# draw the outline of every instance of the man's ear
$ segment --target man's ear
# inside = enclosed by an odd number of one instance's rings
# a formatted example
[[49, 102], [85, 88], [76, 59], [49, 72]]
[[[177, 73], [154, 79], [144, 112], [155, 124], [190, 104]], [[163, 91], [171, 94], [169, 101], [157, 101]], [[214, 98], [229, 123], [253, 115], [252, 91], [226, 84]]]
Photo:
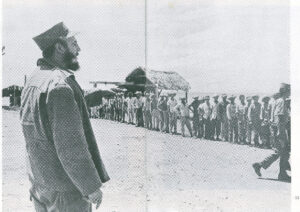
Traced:
[[65, 46], [61, 43], [59, 42], [55, 44], [55, 48], [57, 52], [57, 53], [62, 54], [65, 52]]

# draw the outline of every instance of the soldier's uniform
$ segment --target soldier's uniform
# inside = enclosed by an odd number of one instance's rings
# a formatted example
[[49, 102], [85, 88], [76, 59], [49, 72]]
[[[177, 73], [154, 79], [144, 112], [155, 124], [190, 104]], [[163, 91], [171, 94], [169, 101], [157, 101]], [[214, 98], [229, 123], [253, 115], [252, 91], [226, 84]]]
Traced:
[[238, 126], [237, 111], [237, 107], [235, 103], [234, 102], [235, 98], [236, 97], [233, 96], [229, 97], [230, 102], [231, 100], [230, 104], [228, 104], [226, 109], [227, 117], [227, 118], [229, 122], [229, 141], [232, 142], [238, 143]]
[[[237, 109], [238, 127], [238, 132], [239, 142], [244, 144], [246, 143], [246, 139], [247, 121], [247, 105], [243, 102], [241, 102], [245, 100], [243, 100], [237, 105]], [[240, 101], [243, 97], [241, 97], [245, 95], [240, 95]]]
[[260, 133], [260, 137], [262, 142], [263, 147], [267, 148], [271, 148], [270, 141], [270, 129], [271, 111], [271, 107], [269, 104], [269, 97], [264, 97], [262, 100], [264, 103], [261, 109], [261, 117], [260, 117], [262, 121]]
[[222, 97], [222, 101], [220, 103], [220, 107], [221, 123], [221, 132], [222, 140], [224, 141], [228, 141], [228, 121], [226, 111], [227, 105], [229, 104], [227, 100], [227, 95], [223, 94]]
[[220, 104], [218, 101], [219, 96], [217, 95], [213, 95], [214, 101], [212, 105], [211, 125], [212, 129], [212, 133], [211, 138], [214, 140], [220, 140], [220, 136], [221, 124]]
[[246, 101], [247, 99], [247, 104], [245, 109], [247, 110], [245, 110], [246, 116], [246, 143], [250, 145], [252, 140], [251, 127], [251, 126], [248, 116], [248, 112], [251, 105], [252, 97], [248, 96], [247, 95]]
[[288, 105], [286, 99], [290, 94], [289, 85], [283, 84], [280, 90], [280, 97], [276, 100], [275, 104], [274, 113], [274, 121], [277, 125], [278, 132], [277, 136], [277, 140], [279, 143], [275, 152], [263, 160], [262, 162], [253, 164], [253, 167], [257, 175], [261, 176], [260, 169], [262, 168], [266, 169], [272, 165], [278, 158], [280, 158], [278, 179], [290, 182], [291, 178], [286, 171], [291, 169], [289, 162], [290, 151], [289, 146], [289, 139], [287, 134], [286, 127], [288, 120], [289, 116], [288, 111]]
[[[89, 118], [87, 106], [84, 97], [84, 93], [70, 70], [60, 68], [49, 59], [41, 58], [38, 62], [38, 67], [29, 78], [24, 87], [22, 94], [22, 102], [20, 110], [20, 119], [26, 144], [27, 168], [29, 179], [32, 185], [30, 192], [31, 200], [34, 201], [35, 208], [37, 212], [56, 211], [91, 212], [91, 204], [84, 199], [101, 187], [102, 183], [110, 180], [99, 153], [97, 144]], [[43, 50], [55, 44], [58, 38], [62, 37], [67, 38], [69, 31], [63, 23], [59, 23], [44, 33], [34, 38], [39, 47]]]
[[260, 117], [261, 109], [261, 104], [258, 102], [257, 101], [259, 97], [255, 95], [255, 96], [252, 97], [253, 101], [250, 106], [249, 109], [248, 114], [248, 118], [251, 130], [251, 134], [253, 142], [255, 146], [259, 146], [259, 133], [261, 125]]
[[194, 101], [189, 105], [189, 109], [191, 109], [193, 113], [193, 126], [194, 136], [198, 137], [199, 138], [200, 138], [200, 134], [199, 117], [198, 109], [200, 104], [200, 102], [198, 98], [199, 97], [194, 97]]
[[176, 99], [174, 98], [175, 94], [172, 95], [174, 95], [172, 100], [172, 97], [169, 99], [167, 105], [168, 103], [168, 109], [170, 116], [170, 132], [176, 134], [177, 134], [177, 113], [176, 109], [177, 103]]
[[200, 109], [201, 109], [203, 113], [203, 117], [204, 133], [204, 138], [207, 139], [211, 139], [212, 132], [211, 127], [211, 119], [212, 107], [209, 102], [210, 97], [208, 96], [207, 95], [204, 99], [205, 101], [204, 103], [200, 105]]

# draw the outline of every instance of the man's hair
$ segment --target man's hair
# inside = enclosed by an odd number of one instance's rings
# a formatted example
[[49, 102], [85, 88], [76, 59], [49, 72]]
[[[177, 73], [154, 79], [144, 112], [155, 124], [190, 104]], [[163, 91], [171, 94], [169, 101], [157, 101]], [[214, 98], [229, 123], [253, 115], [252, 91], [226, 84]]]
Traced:
[[59, 43], [66, 47], [66, 42], [64, 40], [60, 39], [58, 39], [54, 44], [48, 47], [42, 52], [43, 58], [47, 59], [53, 56], [55, 50], [55, 46], [58, 42]]

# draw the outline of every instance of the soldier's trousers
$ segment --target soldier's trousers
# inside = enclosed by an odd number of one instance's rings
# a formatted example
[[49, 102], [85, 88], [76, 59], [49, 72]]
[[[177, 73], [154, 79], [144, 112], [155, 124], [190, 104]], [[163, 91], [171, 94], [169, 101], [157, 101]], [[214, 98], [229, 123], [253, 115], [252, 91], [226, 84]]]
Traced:
[[252, 138], [251, 130], [251, 126], [248, 120], [246, 122], [246, 135], [247, 139], [246, 137], [246, 142], [249, 144], [251, 144]]
[[193, 128], [194, 136], [199, 137], [200, 135], [200, 126], [198, 125], [200, 125], [198, 117], [194, 117], [193, 120]]
[[92, 211], [92, 207], [91, 203], [90, 203], [83, 199], [83, 198], [80, 193], [75, 191], [73, 192], [60, 192], [47, 189], [43, 188], [32, 187], [30, 191], [30, 200], [33, 201], [35, 209], [36, 212], [90, 212]]
[[160, 111], [159, 113], [158, 109], [153, 109], [152, 112], [152, 128], [156, 130], [160, 129], [159, 128], [160, 116]]
[[211, 137], [214, 138], [215, 135], [217, 140], [218, 139], [219, 139], [221, 127], [221, 120], [216, 119], [212, 119], [211, 122], [212, 133]]
[[164, 128], [165, 132], [169, 133], [169, 112], [165, 111], [164, 112], [164, 122], [165, 130]]
[[250, 142], [254, 143], [255, 146], [258, 146], [259, 144], [259, 137], [260, 127], [260, 123], [258, 122], [253, 122], [251, 126], [250, 125], [251, 129], [251, 135], [252, 141]]
[[262, 146], [263, 145], [267, 147], [270, 147], [271, 146], [270, 143], [270, 125], [268, 124], [262, 124], [260, 133], [260, 137], [262, 142]]
[[138, 108], [136, 112], [136, 123], [137, 121], [136, 125], [139, 127], [144, 127], [143, 113], [142, 108]]
[[289, 147], [289, 141], [288, 141], [286, 132], [284, 128], [286, 128], [283, 126], [278, 126], [278, 133], [277, 140], [279, 144], [277, 145], [278, 149], [272, 154], [263, 160], [260, 164], [264, 169], [266, 169], [271, 166], [271, 164], [275, 162], [279, 157], [280, 159], [279, 167], [280, 169], [280, 173], [282, 173], [286, 171], [291, 169], [289, 161], [290, 154]]
[[228, 119], [224, 117], [223, 117], [221, 121], [221, 134], [222, 138], [224, 141], [228, 141]]
[[146, 128], [151, 129], [152, 127], [152, 119], [150, 110], [146, 110], [145, 113], [145, 124]]
[[177, 133], [177, 116], [176, 112], [170, 112], [170, 132], [174, 131], [172, 132]]
[[232, 119], [230, 120], [229, 121], [229, 140], [230, 142], [234, 142], [237, 143], [238, 141], [238, 124], [237, 119]]
[[186, 125], [189, 131], [191, 136], [193, 136], [192, 130], [190, 122], [189, 117], [182, 116], [181, 119], [181, 130], [182, 136], [185, 136], [185, 127]]
[[164, 118], [164, 111], [160, 111], [160, 131], [164, 131], [165, 128], [164, 123], [165, 123]]
[[203, 119], [204, 129], [204, 138], [207, 139], [211, 139], [211, 133], [212, 135], [211, 130], [211, 122], [209, 118], [207, 119]]
[[134, 109], [128, 109], [128, 122], [130, 123], [134, 123]]
[[247, 124], [245, 120], [239, 120], [238, 123], [238, 132], [239, 142], [242, 143], [246, 143], [246, 132]]

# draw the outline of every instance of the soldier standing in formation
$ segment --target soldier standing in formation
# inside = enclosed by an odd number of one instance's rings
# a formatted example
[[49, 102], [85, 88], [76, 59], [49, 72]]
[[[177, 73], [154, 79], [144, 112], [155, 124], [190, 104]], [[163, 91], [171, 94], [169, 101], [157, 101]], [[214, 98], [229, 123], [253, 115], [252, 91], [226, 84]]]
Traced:
[[237, 107], [235, 103], [235, 96], [229, 96], [230, 104], [228, 104], [226, 109], [227, 117], [229, 124], [229, 141], [231, 142], [238, 143], [238, 129], [237, 112]]
[[265, 148], [271, 148], [270, 141], [270, 127], [271, 109], [269, 102], [270, 98], [266, 96], [262, 98], [263, 104], [261, 110], [261, 116], [260, 118], [262, 122], [260, 132], [260, 137], [262, 142], [262, 146]]
[[193, 126], [194, 136], [198, 137], [199, 139], [200, 137], [199, 115], [198, 109], [200, 104], [199, 97], [195, 97], [192, 99], [194, 99], [192, 103], [189, 105], [189, 109], [192, 111], [193, 115]]
[[210, 102], [210, 98], [211, 97], [207, 96], [204, 98], [205, 102], [204, 103], [200, 105], [200, 109], [203, 111], [203, 115], [204, 131], [204, 138], [207, 139], [211, 139], [211, 122], [210, 117], [211, 119], [211, 114], [212, 110]]
[[177, 104], [178, 104], [176, 99], [174, 98], [176, 94], [172, 92], [171, 97], [168, 101], [167, 106], [168, 104], [168, 109], [170, 116], [170, 132], [173, 134], [177, 134], [177, 113], [176, 108]]
[[193, 137], [193, 134], [189, 118], [190, 118], [188, 105], [186, 104], [186, 100], [185, 98], [181, 98], [181, 104], [177, 105], [176, 109], [177, 109], [180, 115], [181, 121], [181, 132], [183, 137], [185, 137], [185, 126], [187, 127], [190, 133], [190, 136]]
[[226, 111], [228, 103], [227, 99], [227, 95], [225, 94], [223, 94], [222, 97], [222, 101], [220, 103], [220, 107], [221, 123], [221, 130], [222, 140], [224, 141], [228, 141], [228, 121]]
[[238, 127], [238, 131], [239, 143], [244, 144], [246, 144], [246, 136], [247, 118], [247, 106], [245, 102], [245, 97], [244, 95], [240, 95], [239, 98], [240, 101], [238, 105], [237, 104], [237, 109]]
[[159, 110], [158, 109], [158, 102], [157, 98], [155, 94], [152, 94], [151, 97], [151, 107], [152, 123], [152, 129], [153, 129], [157, 131], [159, 131], [160, 114]]
[[215, 140], [219, 141], [220, 139], [221, 121], [220, 107], [220, 103], [218, 101], [219, 96], [218, 95], [214, 95], [213, 97], [214, 101], [212, 105], [211, 125], [212, 129], [212, 134], [211, 138], [214, 140]]
[[260, 118], [261, 108], [261, 104], [258, 102], [259, 96], [255, 95], [252, 98], [253, 101], [252, 102], [249, 109], [248, 114], [249, 124], [251, 128], [251, 135], [254, 145], [258, 147], [259, 145], [259, 135], [261, 123]]

